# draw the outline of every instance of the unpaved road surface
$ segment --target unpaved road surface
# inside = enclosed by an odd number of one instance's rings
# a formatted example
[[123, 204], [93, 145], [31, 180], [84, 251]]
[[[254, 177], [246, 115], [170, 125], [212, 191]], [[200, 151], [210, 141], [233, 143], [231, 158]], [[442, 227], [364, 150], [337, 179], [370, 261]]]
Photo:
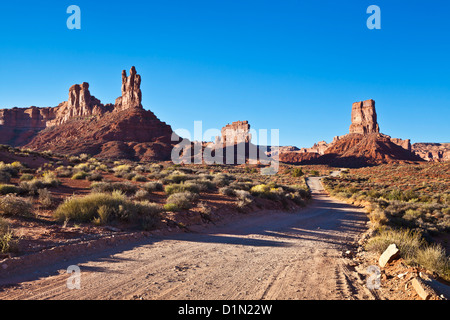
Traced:
[[[55, 264], [28, 274], [0, 281], [0, 299], [221, 299], [371, 299], [370, 292], [364, 288], [364, 282], [347, 265], [342, 253], [366, 228], [366, 217], [361, 210], [333, 199], [325, 194], [318, 178], [310, 178], [308, 182], [313, 192], [313, 201], [308, 207], [293, 213], [278, 212], [244, 215], [238, 220], [192, 232], [161, 236], [152, 236], [138, 243], [122, 245], [102, 252]], [[68, 265], [77, 265], [80, 269], [80, 289], [68, 289], [67, 281], [71, 275], [66, 272]]]

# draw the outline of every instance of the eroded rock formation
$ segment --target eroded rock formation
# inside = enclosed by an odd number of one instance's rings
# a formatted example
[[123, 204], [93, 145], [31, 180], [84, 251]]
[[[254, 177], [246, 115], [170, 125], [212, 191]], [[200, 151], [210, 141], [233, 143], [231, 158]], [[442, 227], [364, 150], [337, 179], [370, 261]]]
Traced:
[[123, 158], [135, 160], [169, 160], [171, 151], [174, 144], [178, 143], [177, 137], [172, 141], [172, 130], [170, 126], [160, 120], [150, 111], [143, 109], [141, 102], [141, 77], [136, 73], [136, 69], [132, 67], [128, 78], [125, 71], [122, 72], [122, 96], [116, 99], [116, 104], [103, 104], [89, 92], [89, 83], [73, 85], [69, 90], [68, 100], [55, 107], [45, 108], [17, 108], [0, 110], [0, 143], [29, 148], [40, 151], [48, 150], [64, 154], [73, 154], [86, 153], [101, 158]]
[[353, 103], [352, 107], [351, 118], [351, 123], [349, 133], [356, 133], [366, 135], [364, 134], [376, 133], [380, 132], [378, 123], [377, 122], [377, 115], [375, 109], [375, 101], [371, 99], [370, 100], [362, 101]]
[[250, 124], [246, 121], [236, 121], [229, 124], [222, 128], [221, 132], [221, 136], [216, 137], [216, 144], [232, 145], [242, 143], [249, 143], [251, 140], [250, 128]]
[[441, 162], [444, 161], [450, 161], [450, 143], [414, 143], [412, 146], [412, 151], [423, 159], [427, 161]]
[[409, 161], [419, 161], [422, 159], [411, 152], [411, 144], [409, 139], [404, 140], [396, 138], [380, 133], [374, 99], [352, 103], [351, 123], [348, 134], [340, 136], [335, 136], [332, 142], [328, 144], [324, 141], [317, 143], [311, 148], [303, 148], [299, 151], [289, 152], [285, 152], [280, 155], [280, 160], [289, 163], [320, 164], [326, 164], [338, 166], [356, 167], [382, 163]]
[[124, 110], [130, 108], [143, 108], [141, 103], [142, 99], [142, 95], [140, 87], [141, 81], [141, 75], [137, 74], [134, 65], [130, 70], [130, 74], [128, 78], [125, 70], [122, 71], [122, 85], [121, 90], [123, 95], [115, 100], [115, 110], [119, 111]]

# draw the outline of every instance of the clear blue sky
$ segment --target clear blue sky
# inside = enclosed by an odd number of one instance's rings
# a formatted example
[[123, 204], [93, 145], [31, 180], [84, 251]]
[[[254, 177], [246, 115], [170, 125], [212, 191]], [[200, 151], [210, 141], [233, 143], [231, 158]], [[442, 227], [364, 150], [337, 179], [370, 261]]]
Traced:
[[[350, 122], [351, 104], [357, 100], [375, 99], [381, 131], [394, 137], [409, 138], [414, 142], [449, 142], [450, 98], [450, 1], [437, 0], [423, 1], [380, 0], [330, 1], [317, 0], [293, 1], [239, 0], [90, 1], [72, 0], [68, 1], [2, 1], [0, 5], [0, 108], [39, 106], [54, 106], [67, 99], [69, 87], [76, 83], [89, 82], [91, 93], [105, 103], [112, 103], [120, 95], [121, 71], [134, 65], [142, 78], [143, 105], [173, 127], [193, 130], [194, 121], [202, 120], [204, 129], [221, 127], [235, 120], [248, 120], [254, 129], [280, 129], [280, 144], [307, 147], [320, 140], [332, 141], [333, 136], [347, 133]], [[73, 3], [81, 8], [81, 30], [68, 30], [66, 8]], [[366, 8], [373, 3], [381, 8], [381, 30], [368, 30]]]

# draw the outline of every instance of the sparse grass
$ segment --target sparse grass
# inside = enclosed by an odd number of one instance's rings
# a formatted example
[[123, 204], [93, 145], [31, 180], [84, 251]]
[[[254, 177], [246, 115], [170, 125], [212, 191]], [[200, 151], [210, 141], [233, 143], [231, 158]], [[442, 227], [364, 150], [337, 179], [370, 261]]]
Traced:
[[17, 241], [15, 240], [14, 233], [11, 229], [8, 222], [4, 219], [0, 217], [0, 253], [8, 253], [6, 252], [16, 251], [16, 249]]

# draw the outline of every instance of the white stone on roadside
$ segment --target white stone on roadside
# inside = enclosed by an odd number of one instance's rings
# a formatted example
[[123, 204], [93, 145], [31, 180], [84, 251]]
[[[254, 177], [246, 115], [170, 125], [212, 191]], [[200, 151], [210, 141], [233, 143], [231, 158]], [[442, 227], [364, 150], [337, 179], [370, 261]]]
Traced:
[[379, 258], [379, 266], [381, 267], [385, 267], [387, 263], [391, 262], [393, 260], [398, 257], [399, 250], [394, 243], [388, 246], [388, 247]]

